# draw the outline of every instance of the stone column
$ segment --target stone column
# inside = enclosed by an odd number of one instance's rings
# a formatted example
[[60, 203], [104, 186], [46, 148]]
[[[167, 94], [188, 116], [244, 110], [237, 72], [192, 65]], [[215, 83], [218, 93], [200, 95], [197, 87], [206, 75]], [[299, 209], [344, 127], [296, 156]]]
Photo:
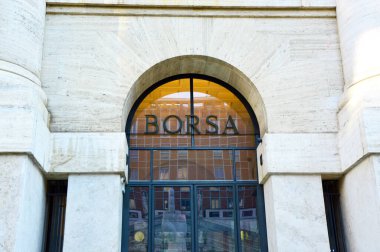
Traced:
[[380, 180], [379, 160], [380, 146], [380, 25], [380, 2], [376, 0], [337, 0], [337, 12], [338, 26], [340, 38], [345, 85], [339, 113], [339, 150], [343, 170], [346, 174], [341, 183], [341, 200], [347, 247], [349, 251], [380, 251], [380, 244], [377, 240], [380, 235]]
[[65, 230], [63, 251], [71, 252], [98, 251], [120, 251], [121, 247], [122, 213], [122, 189], [121, 178], [119, 174], [99, 175], [73, 175], [69, 175], [67, 202]]
[[49, 140], [49, 131], [47, 126], [48, 114], [46, 107], [46, 97], [41, 88], [40, 77], [45, 17], [45, 1], [41, 0], [1, 0], [0, 6], [0, 144], [0, 251], [41, 251], [45, 202], [45, 186], [43, 176], [41, 172], [46, 166], [48, 162]]

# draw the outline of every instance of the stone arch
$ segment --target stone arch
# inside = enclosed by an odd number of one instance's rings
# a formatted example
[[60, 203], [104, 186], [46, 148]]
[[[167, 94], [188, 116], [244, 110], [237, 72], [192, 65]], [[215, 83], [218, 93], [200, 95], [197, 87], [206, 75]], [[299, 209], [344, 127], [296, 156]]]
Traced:
[[125, 129], [125, 125], [130, 111], [133, 105], [142, 94], [146, 90], [151, 86], [159, 81], [172, 76], [182, 74], [198, 74], [205, 75], [216, 78], [227, 83], [237, 90], [247, 101], [253, 110], [259, 125], [261, 137], [267, 130], [267, 118], [264, 103], [262, 98], [256, 87], [248, 77], [238, 69], [230, 64], [218, 59], [212, 57], [200, 55], [191, 55], [187, 56], [179, 56], [167, 59], [156, 64], [143, 73], [134, 83], [129, 92], [124, 103], [123, 109], [122, 128]]

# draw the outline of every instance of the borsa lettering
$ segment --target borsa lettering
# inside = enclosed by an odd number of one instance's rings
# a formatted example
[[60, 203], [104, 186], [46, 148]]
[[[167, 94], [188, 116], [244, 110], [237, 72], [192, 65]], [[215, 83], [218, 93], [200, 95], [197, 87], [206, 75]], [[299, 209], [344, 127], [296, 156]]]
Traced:
[[[199, 128], [200, 118], [196, 116], [187, 115], [184, 121], [176, 115], [170, 115], [165, 117], [162, 123], [162, 126], [165, 133], [170, 134], [180, 134], [185, 124], [186, 134], [191, 134], [192, 131], [195, 134], [202, 134]], [[233, 118], [229, 115], [227, 120], [223, 128], [219, 130], [218, 121], [218, 117], [214, 115], [210, 115], [205, 118], [206, 130], [202, 133], [209, 134], [227, 134], [238, 135], [239, 133]], [[156, 115], [145, 115], [146, 121], [145, 134], [158, 134], [160, 131], [160, 126]], [[176, 122], [176, 126], [171, 126], [174, 124], [170, 124], [170, 122]]]

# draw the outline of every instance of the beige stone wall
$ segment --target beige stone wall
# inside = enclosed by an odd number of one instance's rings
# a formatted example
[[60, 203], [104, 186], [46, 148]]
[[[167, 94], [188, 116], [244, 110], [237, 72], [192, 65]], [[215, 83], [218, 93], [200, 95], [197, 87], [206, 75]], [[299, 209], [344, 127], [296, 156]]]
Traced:
[[[57, 1], [48, 1], [44, 46], [42, 76], [43, 88], [48, 98], [48, 109], [51, 114], [50, 129], [52, 133], [51, 172], [55, 174], [74, 173], [121, 173], [123, 142], [119, 141], [123, 135], [126, 120], [131, 107], [141, 93], [156, 82], [168, 76], [185, 73], [198, 73], [212, 76], [231, 84], [247, 99], [257, 115], [263, 140], [258, 152], [263, 156], [264, 164], [259, 166], [260, 182], [264, 184], [267, 211], [268, 239], [271, 251], [324, 251], [328, 249], [328, 243], [321, 184], [321, 174], [337, 176], [341, 171], [337, 142], [338, 123], [337, 114], [344, 84], [334, 5], [333, 1], [204, 1], [180, 1], [165, 2], [148, 0], [141, 2], [90, 1], [83, 5], [62, 5]], [[70, 175], [69, 190], [66, 250], [77, 248], [81, 242], [75, 237], [88, 232], [83, 228], [73, 233], [76, 225], [84, 226], [84, 219], [75, 213], [75, 209], [86, 209], [80, 202], [85, 195], [76, 195], [84, 180], [93, 175]], [[98, 204], [104, 204], [101, 190], [96, 192]], [[95, 188], [105, 186], [96, 179], [92, 182]], [[115, 246], [117, 239], [113, 237], [105, 243]], [[91, 241], [92, 234], [82, 237]], [[292, 7], [288, 8], [255, 8], [259, 7]], [[208, 5], [214, 5], [221, 8], [209, 8]], [[101, 3], [108, 4], [106, 9]], [[100, 216], [104, 213], [93, 212]]]
[[[235, 10], [232, 17], [230, 11], [225, 11], [217, 18], [211, 18], [218, 12], [210, 10], [206, 17], [202, 11], [192, 10], [185, 15], [178, 15], [175, 10], [168, 10], [160, 16], [151, 16], [152, 10], [143, 10], [148, 13], [137, 16], [122, 12], [129, 9], [104, 9], [92, 7], [79, 8], [48, 6], [45, 35], [42, 77], [43, 87], [48, 96], [48, 108], [51, 114], [51, 131], [60, 132], [123, 131], [124, 120], [122, 116], [125, 101], [131, 88], [139, 77], [154, 65], [169, 58], [186, 55], [202, 55], [226, 62], [240, 70], [256, 87], [264, 102], [268, 123], [266, 131], [273, 133], [329, 133], [337, 131], [336, 113], [343, 83], [336, 23], [333, 9], [324, 9], [313, 12], [314, 17], [305, 17], [306, 10], [283, 11], [282, 16], [280, 9], [274, 13], [260, 10], [250, 10], [247, 17], [238, 17]], [[242, 94], [249, 99], [249, 90]], [[77, 15], [67, 15], [74, 11]], [[87, 14], [79, 15], [83, 10]], [[154, 83], [144, 83], [148, 86]]]

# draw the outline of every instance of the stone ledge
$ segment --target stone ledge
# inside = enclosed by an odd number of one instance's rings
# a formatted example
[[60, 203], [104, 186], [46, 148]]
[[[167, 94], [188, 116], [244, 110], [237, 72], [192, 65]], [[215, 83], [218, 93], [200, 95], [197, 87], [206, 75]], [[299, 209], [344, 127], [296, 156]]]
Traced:
[[81, 5], [96, 4], [122, 6], [146, 6], [169, 7], [167, 6], [176, 7], [192, 7], [190, 8], [199, 7], [238, 7], [242, 8], [247, 7], [264, 7], [268, 8], [289, 7], [308, 8], [313, 7], [336, 7], [336, 0], [280, 0], [282, 1], [274, 0], [225, 0], [221, 1], [213, 0], [180, 0], [182, 1], [174, 0], [47, 0], [46, 2], [49, 4], [74, 4]]
[[[309, 134], [300, 133], [282, 134], [270, 134], [266, 133], [263, 138], [263, 142], [259, 145], [257, 159], [258, 157], [259, 182], [264, 184], [271, 174], [338, 174], [341, 172], [341, 168], [337, 144], [337, 133], [331, 133]], [[262, 165], [260, 162], [260, 158], [262, 155]]]
[[117, 6], [87, 5], [83, 6], [73, 5], [64, 5], [50, 4], [47, 8], [47, 14], [52, 15], [84, 15], [107, 16], [151, 16], [174, 17], [217, 17], [240, 18], [323, 18], [335, 18], [336, 14], [335, 9], [329, 8], [300, 9], [294, 8], [271, 8], [267, 9], [261, 8], [256, 8], [216, 7], [191, 8], [184, 6], [172, 7], [154, 6]]
[[119, 132], [115, 133], [52, 133], [51, 140], [51, 165], [48, 174], [53, 175], [78, 173], [112, 173], [124, 175], [126, 171], [126, 156], [127, 150], [126, 137], [124, 132]]

